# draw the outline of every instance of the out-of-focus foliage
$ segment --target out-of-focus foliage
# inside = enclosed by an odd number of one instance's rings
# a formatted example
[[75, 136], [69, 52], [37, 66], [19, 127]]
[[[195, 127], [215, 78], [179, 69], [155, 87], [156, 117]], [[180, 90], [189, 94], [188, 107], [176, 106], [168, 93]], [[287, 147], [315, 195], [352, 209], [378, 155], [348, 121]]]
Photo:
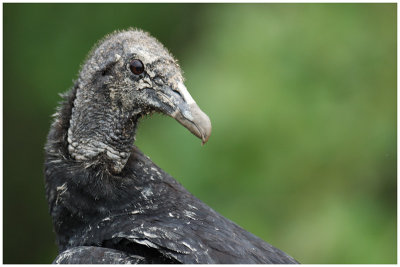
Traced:
[[60, 93], [71, 87], [80, 65], [93, 44], [107, 33], [132, 26], [148, 31], [164, 43], [179, 60], [185, 73], [187, 86], [199, 105], [212, 118], [213, 132], [208, 144], [201, 148], [200, 141], [172, 119], [156, 115], [143, 121], [137, 137], [137, 145], [160, 166], [179, 180], [186, 188], [219, 212], [260, 237], [290, 254], [303, 263], [396, 263], [396, 4], [3, 4], [4, 25], [3, 94], [4, 99], [3, 254], [5, 263], [50, 263], [56, 255], [57, 249], [45, 198], [42, 169], [44, 142]]

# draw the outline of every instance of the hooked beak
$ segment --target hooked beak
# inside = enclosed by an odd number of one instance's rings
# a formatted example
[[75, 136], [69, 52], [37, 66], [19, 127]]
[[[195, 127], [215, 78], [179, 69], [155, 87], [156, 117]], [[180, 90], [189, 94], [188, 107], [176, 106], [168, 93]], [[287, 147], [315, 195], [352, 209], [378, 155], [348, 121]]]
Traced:
[[193, 134], [202, 140], [203, 145], [207, 142], [211, 134], [211, 122], [209, 118], [199, 107], [195, 102], [187, 90], [183, 83], [179, 83], [177, 90], [182, 97], [184, 101], [180, 101], [171, 115], [171, 117], [175, 118], [178, 122], [189, 130]]

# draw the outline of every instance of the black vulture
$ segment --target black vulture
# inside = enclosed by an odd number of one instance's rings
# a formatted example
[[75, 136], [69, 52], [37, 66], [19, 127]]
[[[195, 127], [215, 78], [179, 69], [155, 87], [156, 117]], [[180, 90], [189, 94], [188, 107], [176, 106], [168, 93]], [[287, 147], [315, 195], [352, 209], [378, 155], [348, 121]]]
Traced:
[[136, 29], [115, 32], [107, 36], [96, 45], [82, 66], [78, 78], [71, 90], [63, 95], [63, 101], [55, 113], [45, 148], [45, 176], [46, 192], [60, 253], [53, 263], [298, 263], [293, 258], [255, 236], [219, 214], [192, 195], [179, 183], [156, 165], [134, 145], [135, 134], [140, 118], [157, 111], [174, 118], [205, 143], [211, 134], [211, 124], [207, 115], [202, 112], [185, 87], [181, 70], [176, 60], [158, 41], [147, 33]]

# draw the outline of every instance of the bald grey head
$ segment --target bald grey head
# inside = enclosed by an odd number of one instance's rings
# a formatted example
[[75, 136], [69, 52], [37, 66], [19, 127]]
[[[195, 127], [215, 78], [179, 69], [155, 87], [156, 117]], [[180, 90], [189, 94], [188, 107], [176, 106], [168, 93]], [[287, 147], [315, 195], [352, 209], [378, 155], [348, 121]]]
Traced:
[[122, 170], [129, 156], [133, 145], [138, 119], [144, 115], [154, 112], [162, 113], [174, 118], [191, 132], [202, 140], [203, 145], [207, 141], [211, 133], [211, 123], [208, 117], [197, 105], [185, 87], [182, 72], [177, 62], [162, 44], [148, 34], [142, 31], [130, 29], [126, 31], [117, 32], [105, 37], [92, 51], [83, 65], [78, 78], [76, 97], [74, 101], [68, 134], [69, 152], [77, 161], [81, 161], [88, 166], [103, 161], [109, 163], [111, 171], [118, 173]]

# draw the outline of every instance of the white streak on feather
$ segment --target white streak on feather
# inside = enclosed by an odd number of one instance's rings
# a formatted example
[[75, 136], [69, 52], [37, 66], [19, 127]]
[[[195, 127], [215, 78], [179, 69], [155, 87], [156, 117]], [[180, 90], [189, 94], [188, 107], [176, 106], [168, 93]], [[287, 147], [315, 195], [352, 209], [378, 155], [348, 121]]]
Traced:
[[149, 247], [156, 248], [158, 248], [158, 246], [147, 240], [140, 240], [136, 239], [135, 242], [140, 244], [145, 245]]
[[198, 251], [196, 249], [192, 247], [187, 243], [184, 241], [182, 241], [182, 244], [189, 248], [189, 249], [193, 251]]
[[146, 237], [153, 238], [157, 238], [158, 236], [154, 234], [147, 232], [143, 232], [143, 233]]
[[184, 210], [184, 214], [185, 216], [194, 220], [196, 220], [195, 216], [196, 214], [195, 213], [190, 211]]

